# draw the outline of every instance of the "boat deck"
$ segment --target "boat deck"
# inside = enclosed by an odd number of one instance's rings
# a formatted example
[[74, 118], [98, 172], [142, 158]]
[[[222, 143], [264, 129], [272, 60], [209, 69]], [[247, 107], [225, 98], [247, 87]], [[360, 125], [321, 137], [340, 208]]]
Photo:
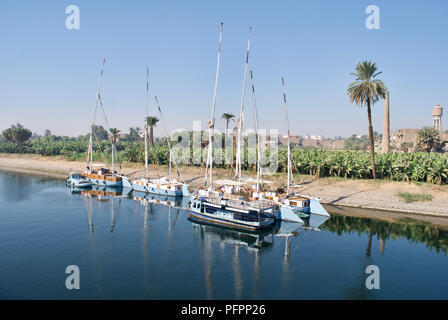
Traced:
[[254, 210], [264, 211], [272, 209], [273, 205], [267, 202], [263, 201], [251, 201], [241, 200], [223, 197], [202, 197], [206, 200], [205, 201], [212, 204], [220, 205], [224, 204], [221, 202], [224, 201], [226, 205], [239, 209], [245, 210], [256, 209]]

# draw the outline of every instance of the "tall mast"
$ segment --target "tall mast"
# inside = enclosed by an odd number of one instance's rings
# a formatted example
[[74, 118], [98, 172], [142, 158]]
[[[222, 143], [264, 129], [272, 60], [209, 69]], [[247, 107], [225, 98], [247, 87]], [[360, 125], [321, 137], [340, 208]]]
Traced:
[[113, 156], [115, 155], [119, 167], [121, 170], [121, 165], [119, 160], [117, 151], [115, 147], [115, 143], [109, 126], [107, 117], [102, 103], [101, 95], [99, 93], [98, 97], [98, 101], [102, 111], [104, 117], [106, 128], [109, 133], [110, 141], [111, 139], [112, 153], [112, 166], [113, 164]]
[[148, 165], [148, 150], [147, 143], [148, 137], [147, 139], [148, 134], [148, 130], [147, 128], [148, 124], [149, 108], [149, 68], [147, 68], [147, 74], [146, 93], [146, 113], [144, 129], [144, 133], [145, 153], [145, 173], [147, 178], [149, 174]]
[[251, 77], [252, 95], [253, 107], [255, 122], [256, 129], [257, 145], [257, 192], [261, 191], [260, 190], [261, 165], [261, 148], [259, 132], [258, 114], [257, 109], [255, 96], [254, 83], [252, 70], [250, 71]]
[[241, 139], [242, 129], [244, 118], [244, 103], [246, 87], [247, 77], [248, 65], [249, 57], [250, 43], [251, 31], [251, 27], [249, 30], [249, 37], [248, 42], [246, 59], [244, 75], [243, 87], [241, 101], [240, 116], [238, 120], [237, 137], [237, 142], [236, 165], [236, 177], [237, 175], [239, 182], [241, 179]]
[[[209, 143], [208, 154], [207, 165], [210, 165], [209, 180], [210, 186], [212, 186], [213, 182], [212, 170], [213, 164], [213, 146], [212, 139], [214, 132], [215, 114], [215, 110], [217, 90], [219, 72], [220, 64], [221, 46], [222, 38], [223, 23], [221, 23], [219, 41], [218, 51], [217, 68], [215, 81], [214, 94], [212, 108], [211, 119], [208, 124], [209, 134]], [[207, 169], [205, 172], [205, 185], [207, 182]]]
[[89, 166], [89, 162], [90, 164], [90, 170], [92, 170], [93, 154], [92, 156], [93, 148], [92, 146], [93, 142], [93, 138], [92, 140], [93, 132], [93, 128], [95, 124], [96, 112], [98, 103], [100, 96], [100, 91], [101, 87], [104, 68], [105, 63], [106, 59], [103, 59], [103, 61], [101, 67], [100, 77], [99, 77], [95, 101], [93, 113], [93, 119], [92, 124], [90, 128], [90, 135], [88, 151], [87, 163], [86, 166]]
[[162, 111], [159, 104], [157, 96], [155, 96], [156, 104], [158, 108], [160, 114], [162, 125], [166, 135], [167, 135], [167, 141], [169, 149], [169, 175], [170, 180], [168, 181], [171, 181], [171, 163], [173, 162], [176, 168], [176, 170], [178, 177], [180, 177], [180, 173], [178, 169], [176, 161], [172, 152], [172, 147], [170, 142], [170, 138], [166, 125]]
[[287, 109], [286, 94], [285, 86], [284, 82], [284, 78], [282, 76], [282, 81], [283, 97], [285, 113], [286, 117], [287, 131], [287, 144], [288, 142], [287, 151], [288, 162], [287, 165], [287, 190], [289, 194], [290, 185], [293, 181], [293, 177], [291, 163], [291, 159], [290, 138], [290, 134], [289, 121]]

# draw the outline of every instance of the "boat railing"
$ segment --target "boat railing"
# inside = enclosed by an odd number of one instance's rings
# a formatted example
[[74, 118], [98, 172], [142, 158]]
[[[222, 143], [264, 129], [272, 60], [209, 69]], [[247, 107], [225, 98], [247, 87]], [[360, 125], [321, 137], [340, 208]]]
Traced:
[[252, 209], [257, 209], [261, 211], [266, 210], [272, 209], [272, 205], [268, 203], [262, 202], [263, 203], [252, 202], [243, 200], [229, 199], [218, 197], [205, 197], [206, 201], [213, 204], [222, 205], [222, 201], [225, 201], [225, 204], [232, 207], [245, 210]]

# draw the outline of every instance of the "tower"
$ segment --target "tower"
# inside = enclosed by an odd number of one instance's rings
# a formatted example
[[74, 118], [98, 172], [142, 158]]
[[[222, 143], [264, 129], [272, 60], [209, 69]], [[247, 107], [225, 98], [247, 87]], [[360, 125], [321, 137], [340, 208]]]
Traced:
[[435, 105], [432, 110], [433, 122], [433, 128], [439, 131], [440, 135], [442, 135], [442, 122], [443, 108], [439, 105]]

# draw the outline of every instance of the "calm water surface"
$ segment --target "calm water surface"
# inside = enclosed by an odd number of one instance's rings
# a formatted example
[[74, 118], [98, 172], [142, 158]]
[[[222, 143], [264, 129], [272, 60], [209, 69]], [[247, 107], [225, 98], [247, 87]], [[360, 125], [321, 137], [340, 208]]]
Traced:
[[[448, 298], [448, 230], [407, 219], [394, 224], [378, 220], [335, 215], [325, 222], [316, 217], [309, 223], [316, 227], [320, 224], [319, 231], [289, 223], [278, 224], [274, 230], [260, 234], [245, 233], [201, 224], [188, 220], [183, 201], [167, 204], [166, 199], [138, 199], [136, 194], [106, 194], [99, 192], [73, 192], [60, 180], [13, 173], [0, 172], [0, 298], [5, 299], [105, 299], [109, 298], [140, 299], [383, 299], [396, 298]], [[65, 287], [65, 267], [73, 264], [80, 267], [81, 289], [68, 291]], [[381, 271], [380, 290], [367, 290], [365, 268], [374, 263]]]

